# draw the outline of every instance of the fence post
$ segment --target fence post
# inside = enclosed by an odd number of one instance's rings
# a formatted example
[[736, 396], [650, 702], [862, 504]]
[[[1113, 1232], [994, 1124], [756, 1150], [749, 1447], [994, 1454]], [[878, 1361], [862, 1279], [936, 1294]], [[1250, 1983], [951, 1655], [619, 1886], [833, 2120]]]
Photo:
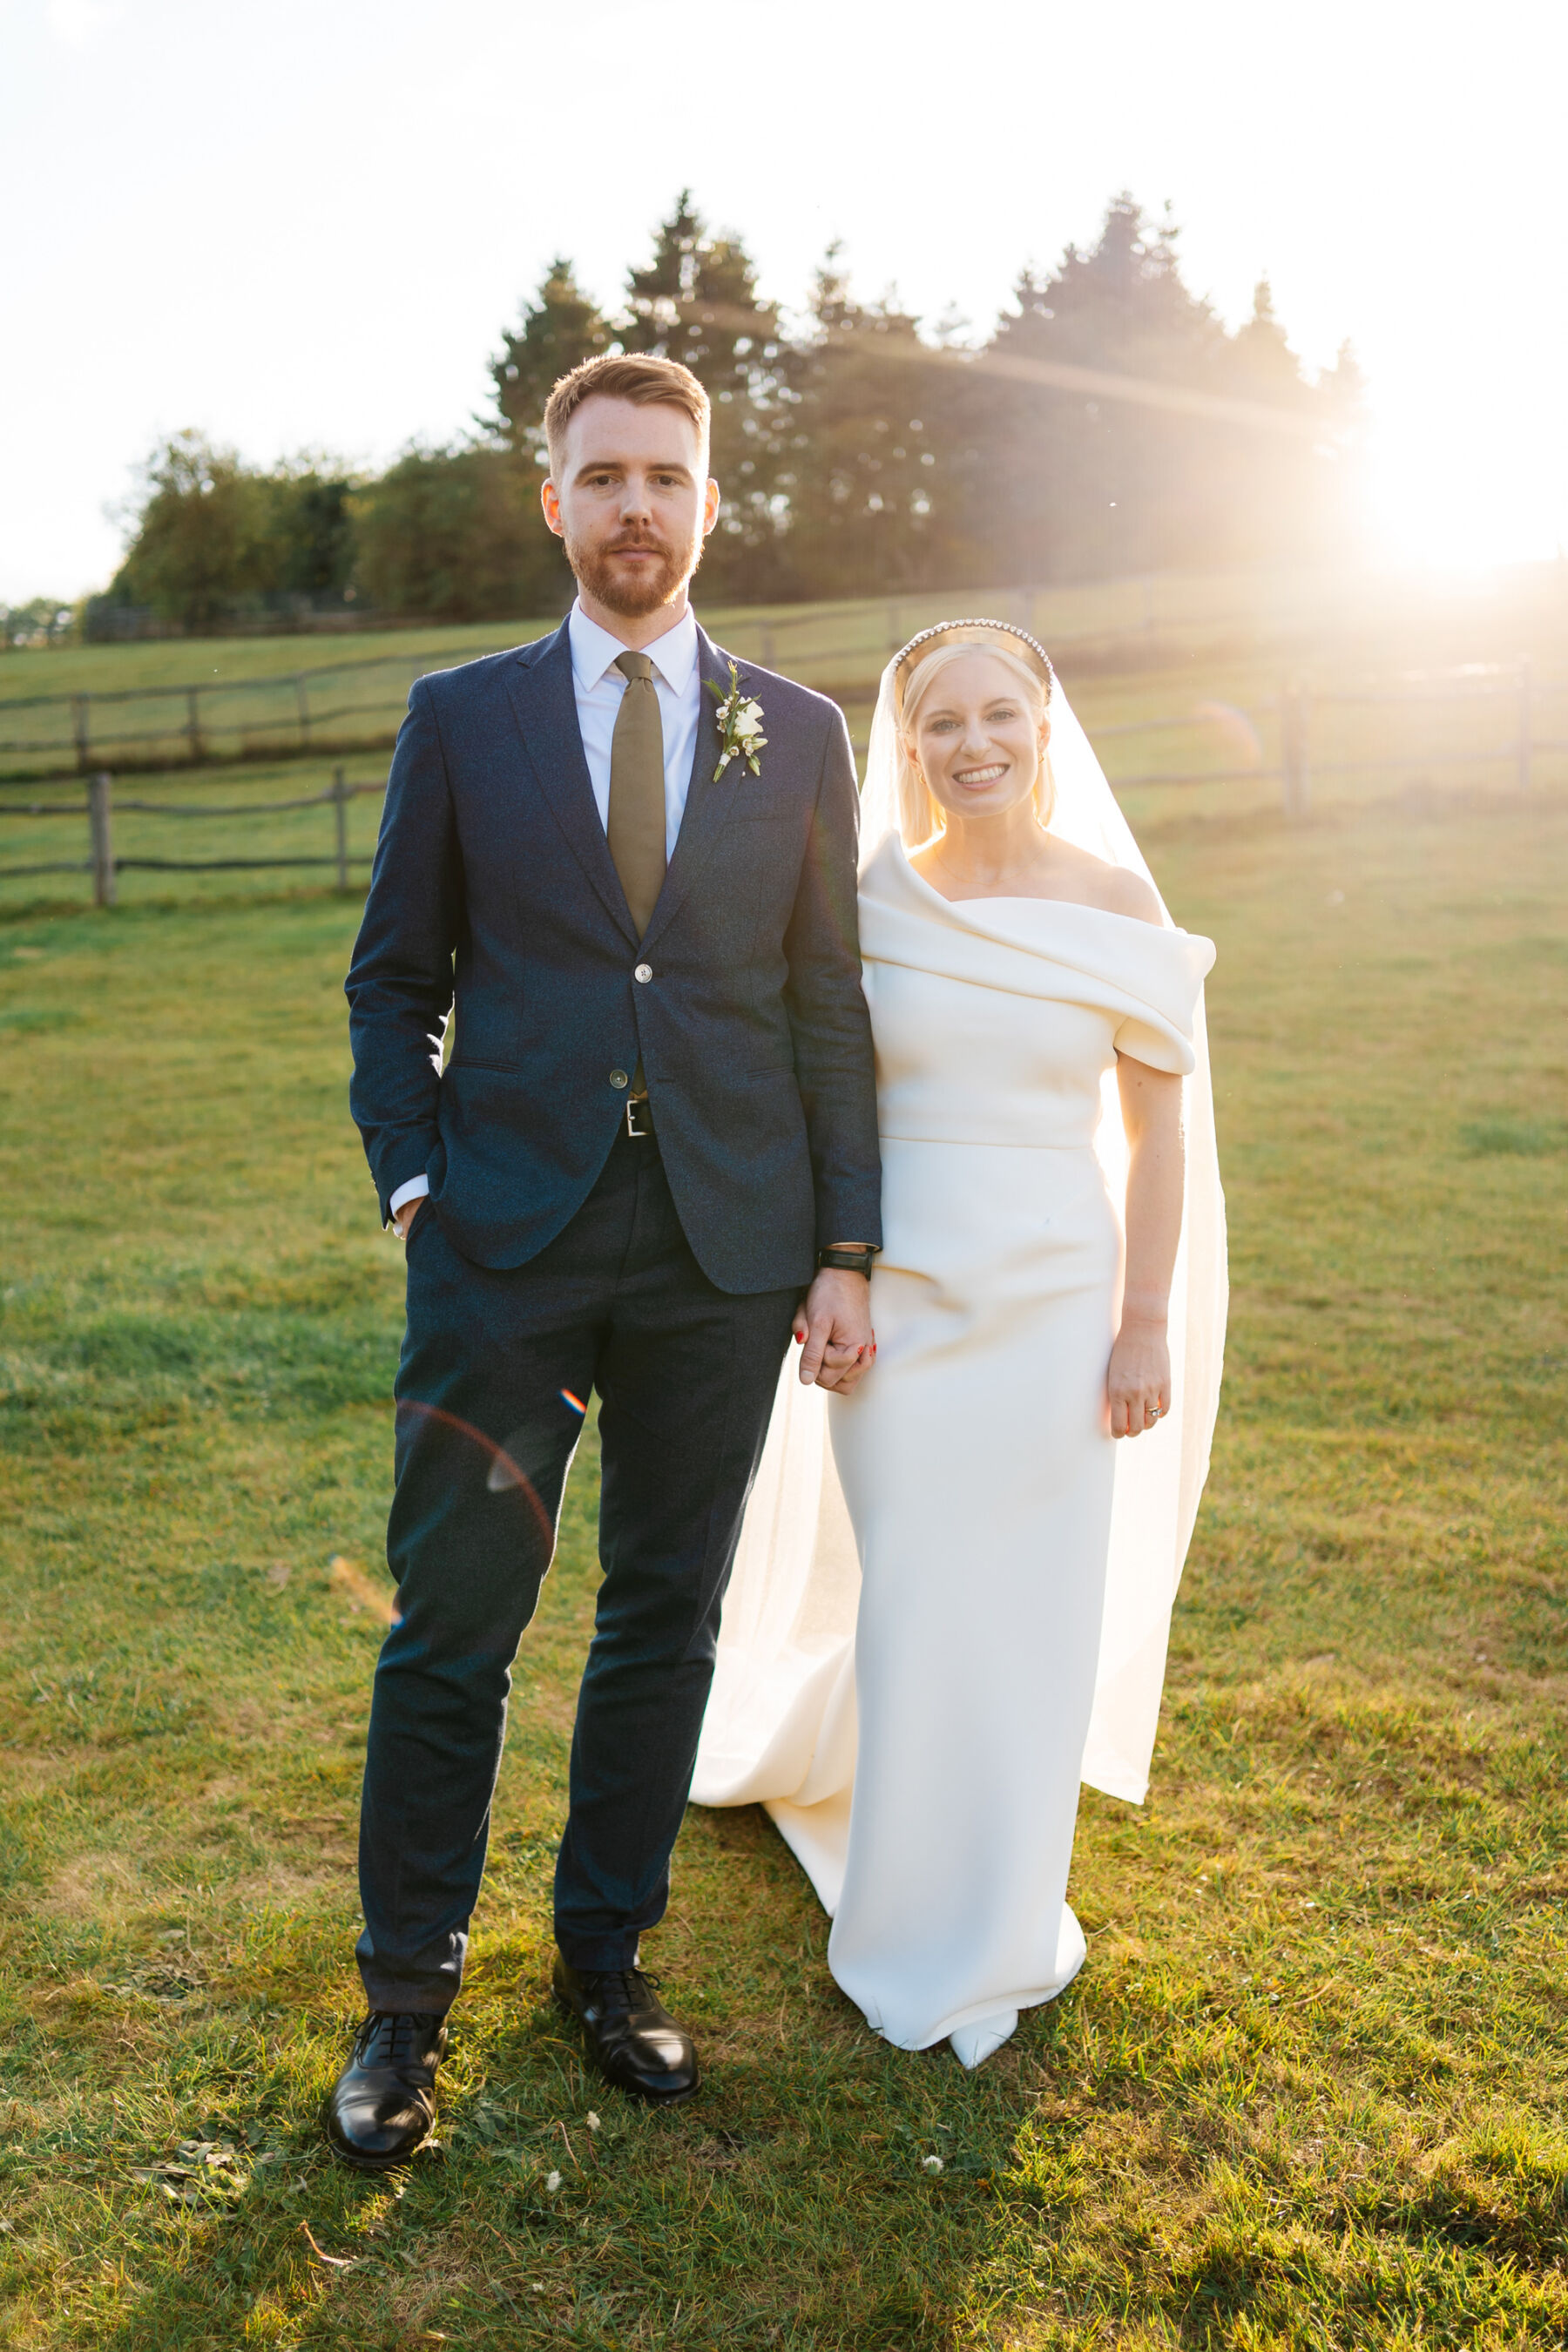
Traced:
[[187, 722], [185, 730], [189, 747], [189, 755], [193, 764], [199, 764], [203, 757], [203, 745], [200, 732], [197, 698], [198, 689], [193, 686], [187, 691]]
[[764, 623], [762, 627], [762, 664], [771, 669], [774, 665], [774, 642], [773, 630], [771, 623]]
[[1310, 807], [1310, 782], [1308, 747], [1308, 700], [1304, 684], [1294, 680], [1281, 690], [1281, 724], [1284, 812], [1289, 820], [1305, 818]]
[[1281, 681], [1279, 698], [1280, 733], [1280, 760], [1282, 774], [1282, 806], [1288, 818], [1292, 812], [1295, 747], [1294, 743], [1295, 723], [1293, 690], [1288, 683]]
[[89, 694], [82, 691], [71, 697], [72, 729], [79, 771], [86, 772], [89, 763]]
[[310, 740], [310, 717], [308, 706], [306, 681], [303, 674], [297, 674], [294, 680], [299, 719], [300, 748], [301, 751], [308, 751]]
[[116, 878], [111, 834], [111, 779], [109, 772], [100, 772], [89, 778], [89, 811], [95, 904], [101, 908], [114, 905], [116, 898]]
[[332, 787], [337, 877], [336, 887], [340, 892], [346, 892], [349, 887], [346, 828], [346, 810], [349, 795], [346, 789], [344, 769], [341, 765], [333, 771]]
[[1521, 658], [1518, 667], [1518, 785], [1521, 793], [1528, 794], [1531, 792], [1532, 718], [1531, 665], [1528, 658]]

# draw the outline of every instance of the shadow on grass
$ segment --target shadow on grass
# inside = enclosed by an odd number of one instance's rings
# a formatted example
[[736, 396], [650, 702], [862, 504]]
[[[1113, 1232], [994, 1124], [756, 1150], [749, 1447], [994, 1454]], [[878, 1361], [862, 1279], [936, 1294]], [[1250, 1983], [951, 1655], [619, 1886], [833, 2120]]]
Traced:
[[[585, 2068], [575, 2030], [542, 1998], [549, 1946], [527, 1931], [482, 1939], [441, 2079], [440, 2143], [392, 2179], [359, 2179], [334, 2163], [320, 2140], [316, 2109], [347, 2038], [320, 2018], [212, 2016], [163, 2049], [164, 2088], [182, 2119], [167, 2146], [132, 2159], [145, 2176], [121, 2205], [115, 2239], [133, 2299], [81, 2338], [134, 2352], [187, 2352], [255, 2343], [378, 2347], [443, 2339], [468, 2347], [813, 2346], [843, 2352], [909, 2352], [952, 2344], [994, 2229], [1018, 2121], [1038, 2091], [1042, 2032], [971, 2077], [944, 2052], [913, 2057], [877, 2043], [826, 1978], [826, 1927], [778, 1864], [783, 1849], [760, 1813], [692, 1818], [681, 1916], [657, 1937], [670, 1998], [697, 2028], [708, 2075], [700, 2099], [668, 2114], [641, 2108], [602, 2084]], [[724, 1920], [725, 1961], [702, 1950], [708, 1905], [722, 1876], [744, 1915]]]

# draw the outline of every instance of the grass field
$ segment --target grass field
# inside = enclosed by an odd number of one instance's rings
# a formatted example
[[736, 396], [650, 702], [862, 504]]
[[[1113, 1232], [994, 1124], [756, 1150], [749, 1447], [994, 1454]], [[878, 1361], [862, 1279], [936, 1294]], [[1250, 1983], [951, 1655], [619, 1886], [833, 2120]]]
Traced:
[[471, 1980], [442, 2082], [442, 2143], [394, 2188], [345, 2176], [324, 2155], [315, 2116], [355, 2013], [353, 1825], [375, 1622], [330, 1562], [379, 1570], [401, 1283], [346, 1116], [342, 975], [355, 910], [330, 895], [139, 898], [110, 915], [37, 905], [0, 915], [0, 1166], [7, 1210], [0, 1340], [4, 2121], [0, 2135], [0, 2336], [29, 2352], [234, 2352], [240, 2347], [823, 2347], [823, 2352], [1080, 2347], [1557, 2347], [1568, 2332], [1568, 1873], [1564, 1254], [1568, 809], [1560, 792], [1483, 807], [1436, 793], [1286, 831], [1274, 817], [1145, 812], [1142, 835], [1178, 918], [1220, 943], [1210, 1001], [1236, 1298], [1215, 1465], [1177, 1614], [1163, 1727], [1148, 1808], [1086, 1800], [1073, 1893], [1091, 1941], [1084, 1975], [977, 2075], [873, 2042], [826, 1973], [826, 1922], [761, 1814], [690, 1814], [652, 1961], [702, 2037], [708, 2095], [675, 2115], [639, 2115], [592, 2081], [546, 2001], [549, 1881], [574, 1687], [594, 1594], [592, 1438], [574, 1471], [560, 1561], [523, 1654]]

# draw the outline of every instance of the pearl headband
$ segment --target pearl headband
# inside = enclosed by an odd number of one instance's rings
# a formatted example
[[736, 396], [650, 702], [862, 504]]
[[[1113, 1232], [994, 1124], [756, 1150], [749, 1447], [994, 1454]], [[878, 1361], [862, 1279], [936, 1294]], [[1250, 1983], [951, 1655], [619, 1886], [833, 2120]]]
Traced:
[[1037, 638], [1014, 624], [994, 619], [969, 617], [938, 625], [920, 632], [908, 642], [893, 659], [893, 684], [895, 712], [901, 719], [904, 676], [912, 658], [943, 642], [969, 643], [983, 646], [986, 640], [981, 632], [996, 634], [1013, 639], [1033, 657], [1043, 677], [1048, 699], [1054, 682], [1054, 670], [1047, 653]]

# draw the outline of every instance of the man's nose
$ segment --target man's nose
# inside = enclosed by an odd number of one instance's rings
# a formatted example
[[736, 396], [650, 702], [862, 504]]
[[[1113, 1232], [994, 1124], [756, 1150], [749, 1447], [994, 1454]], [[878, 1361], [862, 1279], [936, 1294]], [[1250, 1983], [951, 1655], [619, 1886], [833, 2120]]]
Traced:
[[624, 520], [647, 517], [652, 510], [647, 483], [637, 478], [628, 476], [623, 487], [621, 511]]

